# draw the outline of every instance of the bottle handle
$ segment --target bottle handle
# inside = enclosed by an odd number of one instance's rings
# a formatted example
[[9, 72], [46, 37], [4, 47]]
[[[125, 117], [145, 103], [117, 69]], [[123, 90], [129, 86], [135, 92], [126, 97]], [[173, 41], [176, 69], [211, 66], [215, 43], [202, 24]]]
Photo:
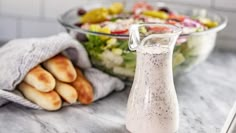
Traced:
[[134, 24], [130, 26], [129, 31], [129, 45], [128, 43], [129, 48], [131, 51], [135, 51], [140, 43], [139, 27], [139, 26], [140, 25]]

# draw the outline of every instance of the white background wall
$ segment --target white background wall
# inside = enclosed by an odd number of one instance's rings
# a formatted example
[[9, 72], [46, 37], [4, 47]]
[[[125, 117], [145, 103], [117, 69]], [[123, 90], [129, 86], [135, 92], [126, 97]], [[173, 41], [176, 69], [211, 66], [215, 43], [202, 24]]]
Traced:
[[[69, 9], [73, 7], [79, 6], [81, 4], [85, 4], [90, 1], [96, 2], [100, 2], [102, 0], [0, 0], [0, 40], [7, 40], [15, 38], [26, 37], [36, 37], [45, 36], [57, 33], [64, 30], [57, 21], [56, 19], [58, 15]], [[223, 31], [219, 35], [217, 43], [224, 47], [236, 47], [236, 0], [165, 0], [168, 1], [182, 3], [190, 5], [194, 5], [201, 6], [207, 8], [211, 8], [224, 15], [228, 16], [229, 22], [227, 28]]]

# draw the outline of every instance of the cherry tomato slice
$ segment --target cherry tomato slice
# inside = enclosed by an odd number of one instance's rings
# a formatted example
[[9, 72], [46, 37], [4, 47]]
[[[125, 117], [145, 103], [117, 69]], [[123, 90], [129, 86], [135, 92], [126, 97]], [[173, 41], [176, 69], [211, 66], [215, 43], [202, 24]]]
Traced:
[[153, 10], [153, 7], [152, 6], [145, 2], [138, 2], [133, 6], [133, 10], [132, 10], [134, 14], [138, 14], [144, 10]]
[[180, 22], [183, 22], [185, 18], [185, 16], [173, 14], [170, 14], [168, 19], [173, 20]]
[[153, 27], [149, 27], [150, 32], [151, 31], [158, 32], [166, 32], [170, 31], [170, 29], [166, 27], [162, 26], [157, 26]]
[[177, 24], [177, 22], [172, 20], [168, 20], [166, 23], [168, 24], [175, 25]]
[[121, 29], [123, 30], [119, 30], [111, 31], [111, 34], [123, 34], [129, 31], [127, 30], [129, 29]]

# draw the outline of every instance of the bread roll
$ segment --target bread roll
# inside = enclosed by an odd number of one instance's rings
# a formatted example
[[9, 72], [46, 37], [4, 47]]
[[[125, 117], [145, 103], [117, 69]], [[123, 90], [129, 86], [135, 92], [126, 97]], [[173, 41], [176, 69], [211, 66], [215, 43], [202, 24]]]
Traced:
[[56, 82], [56, 86], [55, 90], [64, 100], [70, 104], [72, 104], [76, 102], [78, 97], [78, 95], [76, 89], [72, 86], [68, 84], [58, 81]]
[[78, 77], [79, 75], [81, 78], [85, 78], [86, 80], [86, 78], [83, 73], [79, 68], [75, 67], [75, 69]]
[[55, 80], [53, 76], [39, 65], [35, 67], [30, 70], [26, 75], [24, 79], [24, 83], [25, 82], [30, 85], [37, 89], [38, 90], [44, 92], [48, 92], [54, 89], [55, 87]]
[[57, 55], [48, 60], [43, 63], [44, 67], [56, 77], [59, 81], [66, 82], [73, 82], [76, 78], [77, 77], [75, 69], [72, 63], [69, 59], [64, 56], [60, 54], [58, 55]]
[[54, 111], [60, 109], [62, 105], [62, 102], [60, 97], [55, 91], [45, 92], [38, 91], [38, 90], [31, 86], [26, 83], [22, 82], [18, 87], [19, 89], [27, 99], [38, 105], [44, 109], [50, 111]]
[[78, 101], [82, 104], [90, 104], [93, 100], [94, 95], [93, 93], [93, 89], [91, 85], [87, 79], [83, 76], [79, 75], [81, 74], [81, 72], [77, 67], [76, 69], [77, 75], [78, 75], [75, 81], [71, 83], [74, 87], [76, 90], [78, 94]]

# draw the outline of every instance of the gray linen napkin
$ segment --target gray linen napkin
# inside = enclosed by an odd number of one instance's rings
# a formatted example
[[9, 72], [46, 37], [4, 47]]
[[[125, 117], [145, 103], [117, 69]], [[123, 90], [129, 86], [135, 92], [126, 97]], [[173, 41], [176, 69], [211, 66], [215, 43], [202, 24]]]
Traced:
[[94, 100], [104, 97], [114, 90], [117, 91], [124, 89], [124, 83], [117, 78], [108, 75], [92, 67], [89, 60], [87, 53], [83, 46], [79, 43], [71, 38], [67, 33], [60, 33], [60, 34], [53, 36], [45, 38], [41, 38], [21, 39], [13, 40], [9, 42], [0, 48], [0, 106], [4, 104], [9, 101], [15, 102], [25, 106], [37, 109], [41, 109], [39, 106], [29, 101], [22, 96], [16, 89], [17, 85], [21, 82], [29, 70], [44, 61], [62, 52], [65, 55], [70, 58], [75, 65], [80, 67], [84, 71], [87, 78], [93, 86], [95, 94]]

